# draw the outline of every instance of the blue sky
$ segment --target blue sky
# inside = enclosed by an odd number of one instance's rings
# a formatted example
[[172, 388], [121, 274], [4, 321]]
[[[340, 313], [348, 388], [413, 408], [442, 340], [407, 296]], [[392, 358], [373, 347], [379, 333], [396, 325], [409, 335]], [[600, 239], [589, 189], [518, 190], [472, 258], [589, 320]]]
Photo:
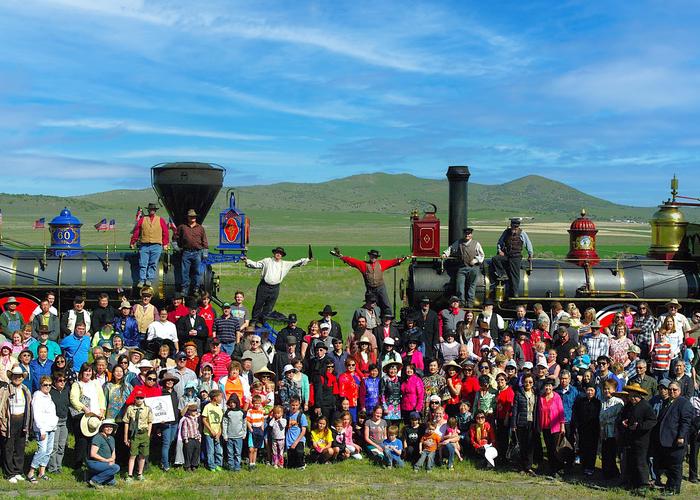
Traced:
[[700, 197], [700, 5], [696, 2], [508, 2], [316, 1], [312, 2], [220, 1], [5, 0], [0, 5], [0, 171], [7, 173], [0, 191], [69, 195], [128, 187], [145, 188], [150, 182], [148, 167], [160, 162], [179, 160], [211, 161], [227, 167], [226, 183], [233, 186], [287, 181], [312, 182], [376, 171], [442, 178], [449, 164], [468, 164], [474, 181], [493, 184], [536, 173], [620, 204], [653, 205], [668, 197], [668, 180], [676, 172], [684, 194]]

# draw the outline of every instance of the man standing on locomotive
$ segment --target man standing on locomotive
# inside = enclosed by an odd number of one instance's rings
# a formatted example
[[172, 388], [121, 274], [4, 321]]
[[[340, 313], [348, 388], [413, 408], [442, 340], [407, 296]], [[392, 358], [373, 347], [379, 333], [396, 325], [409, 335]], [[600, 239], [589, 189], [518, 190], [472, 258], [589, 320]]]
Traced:
[[357, 269], [362, 273], [366, 289], [366, 294], [373, 294], [377, 297], [379, 307], [382, 312], [393, 310], [386, 288], [383, 275], [386, 270], [399, 265], [405, 261], [407, 257], [402, 257], [394, 259], [379, 260], [380, 254], [378, 250], [372, 249], [368, 251], [368, 261], [363, 261], [347, 256], [343, 256], [338, 248], [334, 248], [330, 253], [334, 256], [339, 258], [348, 265]]
[[130, 241], [130, 246], [133, 250], [139, 242], [139, 279], [137, 287], [141, 289], [144, 285], [151, 286], [155, 276], [156, 270], [161, 254], [163, 250], [168, 250], [169, 242], [169, 235], [167, 222], [162, 218], [156, 215], [158, 207], [153, 203], [149, 203], [148, 208], [148, 215], [140, 218], [137, 222]]
[[182, 252], [181, 273], [182, 271], [182, 283], [181, 287], [183, 295], [189, 295], [190, 287], [191, 275], [194, 274], [194, 286], [196, 290], [202, 287], [202, 281], [201, 262], [205, 252], [208, 252], [208, 242], [205, 230], [202, 225], [197, 222], [198, 215], [194, 209], [189, 209], [187, 213], [187, 224], [181, 224], [177, 227], [176, 236], [178, 245]]
[[449, 248], [443, 252], [443, 257], [455, 257], [459, 263], [459, 267], [456, 274], [456, 294], [465, 305], [469, 308], [473, 307], [476, 287], [476, 281], [478, 273], [478, 266], [484, 261], [484, 253], [481, 244], [477, 241], [473, 239], [473, 228], [464, 228], [463, 233], [463, 238], [452, 243]]
[[510, 227], [505, 230], [500, 237], [497, 244], [498, 254], [492, 258], [492, 263], [494, 267], [497, 279], [502, 280], [507, 279], [510, 283], [510, 297], [518, 298], [519, 294], [520, 272], [522, 257], [522, 251], [524, 246], [528, 254], [528, 261], [531, 262], [534, 251], [531, 241], [526, 232], [520, 228], [521, 218], [510, 218]]

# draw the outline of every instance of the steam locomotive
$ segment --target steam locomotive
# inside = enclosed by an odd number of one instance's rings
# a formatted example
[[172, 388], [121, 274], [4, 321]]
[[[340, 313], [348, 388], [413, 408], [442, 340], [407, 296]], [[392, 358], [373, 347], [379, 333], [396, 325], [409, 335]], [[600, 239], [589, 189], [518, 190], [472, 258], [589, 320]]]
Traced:
[[[6, 242], [0, 243], [0, 306], [12, 295], [20, 302], [19, 308], [27, 317], [48, 290], [56, 293], [57, 306], [69, 306], [76, 295], [84, 296], [88, 302], [94, 302], [100, 292], [110, 292], [115, 296], [134, 297], [138, 291], [135, 286], [138, 280], [138, 253], [131, 251], [110, 253], [108, 249], [103, 252], [85, 250], [80, 243], [81, 221], [67, 207], [49, 223], [50, 245], [42, 250], [34, 250], [11, 246]], [[151, 170], [152, 185], [160, 201], [175, 225], [187, 222], [186, 211], [192, 207], [198, 214], [198, 222], [202, 222], [209, 212], [223, 184], [225, 169], [217, 165], [204, 163], [182, 162], [155, 165]], [[237, 261], [246, 250], [249, 234], [250, 220], [236, 207], [234, 194], [229, 191], [229, 205], [219, 215], [219, 252], [210, 254], [203, 264], [203, 288], [215, 296], [218, 289], [218, 279], [210, 266], [214, 262]], [[154, 282], [154, 299], [161, 300], [174, 294], [180, 287], [181, 254], [177, 250], [164, 253], [158, 265]]]
[[[506, 298], [503, 283], [496, 281], [491, 259], [485, 259], [478, 272], [475, 307], [479, 306], [486, 299], [492, 299], [503, 313], [511, 313], [517, 305], [539, 302], [545, 304], [555, 301], [576, 303], [581, 311], [587, 307], [595, 307], [602, 323], [626, 304], [633, 305], [646, 300], [651, 305], [661, 306], [671, 298], [677, 298], [683, 306], [700, 307], [700, 224], [687, 223], [680, 206], [700, 206], [698, 203], [681, 202], [677, 191], [678, 183], [674, 176], [672, 183], [672, 197], [661, 204], [651, 219], [652, 243], [647, 254], [616, 259], [599, 259], [596, 250], [596, 226], [584, 213], [569, 226], [570, 248], [566, 259], [533, 259], [532, 264], [523, 261], [518, 299]], [[450, 296], [454, 294], [454, 284], [458, 264], [454, 259], [442, 260], [440, 249], [440, 222], [433, 211], [425, 213], [422, 217], [415, 210], [411, 217], [411, 232], [412, 260], [408, 272], [408, 279], [402, 288], [409, 306], [416, 306], [421, 297], [428, 297], [438, 307], [446, 306]], [[446, 174], [449, 182], [449, 243], [459, 240], [467, 223], [467, 209], [469, 168], [465, 166], [450, 166]]]

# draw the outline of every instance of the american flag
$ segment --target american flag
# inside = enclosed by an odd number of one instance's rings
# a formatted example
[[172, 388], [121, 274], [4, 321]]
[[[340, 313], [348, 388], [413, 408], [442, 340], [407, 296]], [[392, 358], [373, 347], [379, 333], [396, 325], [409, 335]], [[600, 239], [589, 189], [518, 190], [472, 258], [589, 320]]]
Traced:
[[35, 220], [32, 227], [34, 228], [32, 229], [44, 229], [45, 227], [45, 219], [43, 216], [42, 218]]
[[108, 226], [107, 221], [106, 219], [102, 219], [102, 220], [95, 224], [94, 226], [97, 231], [106, 231], [108, 230]]
[[110, 219], [109, 224], [108, 230], [114, 230], [116, 226], [116, 222], [115, 219]]
[[143, 212], [141, 207], [139, 206], [136, 213], [135, 220], [137, 223], [143, 216]]

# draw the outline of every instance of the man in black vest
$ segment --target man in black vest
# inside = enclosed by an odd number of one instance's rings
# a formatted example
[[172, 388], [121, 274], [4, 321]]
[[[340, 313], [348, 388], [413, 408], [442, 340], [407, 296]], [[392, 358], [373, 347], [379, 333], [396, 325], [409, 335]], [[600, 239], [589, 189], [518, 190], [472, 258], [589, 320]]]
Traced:
[[521, 218], [510, 218], [510, 227], [505, 230], [500, 237], [497, 244], [498, 255], [494, 256], [491, 261], [494, 267], [497, 280], [509, 280], [509, 297], [519, 297], [520, 272], [522, 257], [522, 251], [524, 246], [528, 254], [528, 260], [531, 262], [534, 251], [532, 244], [526, 232], [520, 228]]
[[476, 287], [476, 281], [478, 274], [478, 266], [484, 261], [484, 253], [481, 244], [477, 241], [473, 239], [473, 228], [464, 228], [463, 233], [463, 238], [452, 243], [448, 249], [443, 252], [443, 257], [455, 257], [459, 265], [456, 275], [456, 294], [460, 299], [469, 308], [473, 307]]
[[485, 299], [482, 312], [478, 316], [476, 322], [477, 325], [483, 322], [489, 324], [489, 332], [492, 339], [500, 345], [501, 332], [505, 329], [505, 323], [503, 317], [494, 311], [494, 303], [492, 299]]
[[368, 250], [368, 261], [363, 261], [347, 256], [343, 256], [337, 247], [330, 252], [330, 254], [339, 258], [348, 265], [357, 269], [362, 273], [367, 293], [375, 294], [381, 311], [393, 311], [386, 288], [383, 274], [387, 269], [399, 265], [405, 261], [407, 257], [402, 257], [395, 259], [379, 260], [380, 254], [378, 250]]

